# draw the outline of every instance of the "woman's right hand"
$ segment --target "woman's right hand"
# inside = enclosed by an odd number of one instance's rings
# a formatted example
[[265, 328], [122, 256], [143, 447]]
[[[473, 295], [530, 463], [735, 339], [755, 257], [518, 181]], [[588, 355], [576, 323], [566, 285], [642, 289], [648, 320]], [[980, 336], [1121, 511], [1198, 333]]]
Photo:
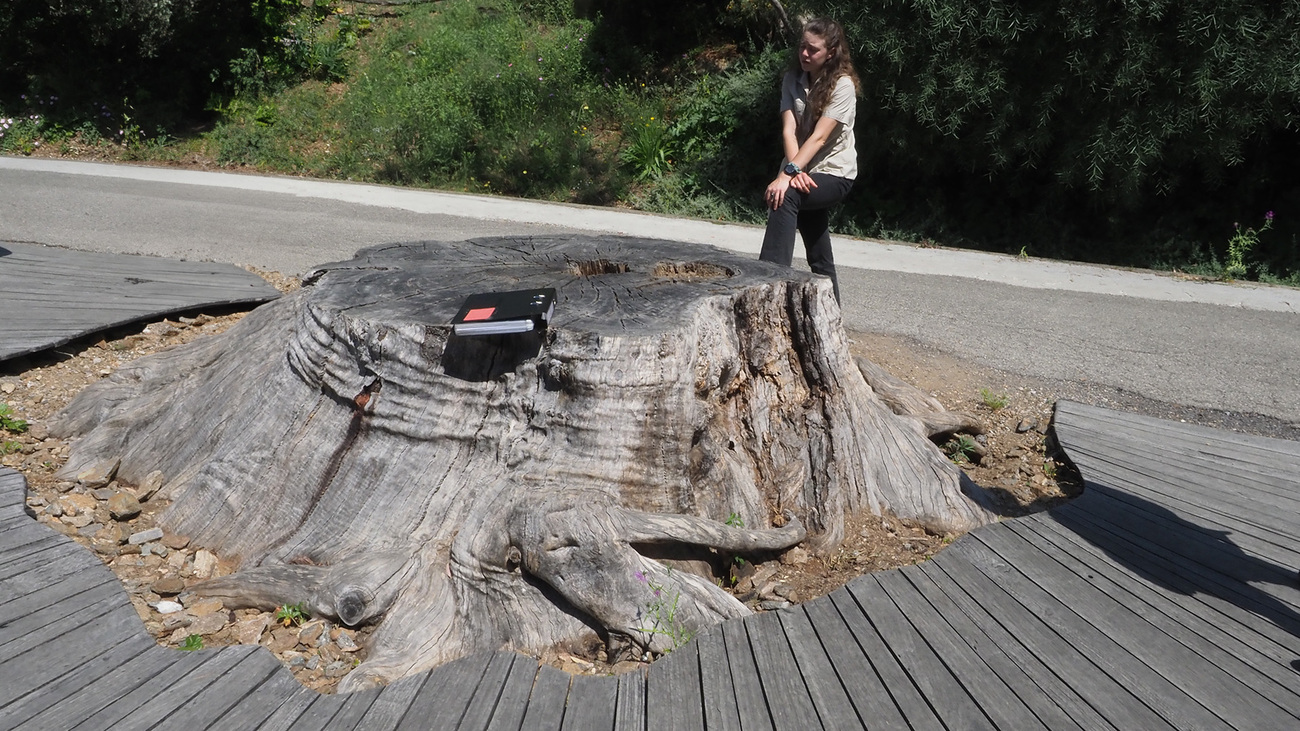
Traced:
[[787, 190], [791, 185], [792, 178], [782, 173], [770, 183], [765, 192], [765, 203], [772, 211], [777, 209], [782, 205]]

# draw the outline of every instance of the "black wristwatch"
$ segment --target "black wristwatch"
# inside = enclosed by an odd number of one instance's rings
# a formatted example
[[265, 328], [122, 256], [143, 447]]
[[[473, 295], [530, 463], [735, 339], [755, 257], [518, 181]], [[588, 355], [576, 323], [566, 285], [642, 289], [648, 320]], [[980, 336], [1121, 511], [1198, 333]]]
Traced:
[[783, 171], [786, 175], [793, 176], [797, 175], [802, 172], [799, 166], [792, 162], [788, 162], [784, 167]]

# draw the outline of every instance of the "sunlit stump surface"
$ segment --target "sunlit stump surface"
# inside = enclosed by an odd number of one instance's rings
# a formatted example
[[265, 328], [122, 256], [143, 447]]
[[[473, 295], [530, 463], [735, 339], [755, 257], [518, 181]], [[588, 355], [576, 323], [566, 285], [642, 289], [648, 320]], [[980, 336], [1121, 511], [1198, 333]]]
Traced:
[[[311, 272], [300, 290], [254, 311], [224, 334], [144, 358], [83, 392], [56, 422], [55, 432], [77, 438], [66, 474], [120, 458], [119, 479], [136, 482], [161, 469], [171, 506], [160, 518], [164, 527], [239, 563], [238, 572], [194, 588], [233, 607], [305, 602], [312, 611], [352, 626], [377, 622], [366, 662], [346, 678], [344, 690], [382, 683], [476, 651], [511, 648], [534, 653], [600, 638], [613, 648], [637, 645], [660, 653], [694, 630], [749, 611], [707, 578], [656, 558], [778, 552], [800, 543], [813, 552], [836, 548], [851, 513], [888, 511], [941, 532], [962, 532], [992, 519], [983, 496], [916, 428], [881, 404], [852, 360], [829, 280], [707, 247], [636, 238], [559, 236], [387, 244]], [[467, 294], [543, 287], [558, 290], [554, 319], [544, 332], [477, 337], [456, 337], [449, 324]]]

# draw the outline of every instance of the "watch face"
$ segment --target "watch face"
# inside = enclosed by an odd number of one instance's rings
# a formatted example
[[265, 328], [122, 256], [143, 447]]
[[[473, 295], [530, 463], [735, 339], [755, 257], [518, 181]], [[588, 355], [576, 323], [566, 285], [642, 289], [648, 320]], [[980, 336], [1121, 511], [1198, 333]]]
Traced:
[[799, 173], [800, 169], [793, 163], [788, 163], [785, 167], [784, 172], [789, 175], [795, 175]]

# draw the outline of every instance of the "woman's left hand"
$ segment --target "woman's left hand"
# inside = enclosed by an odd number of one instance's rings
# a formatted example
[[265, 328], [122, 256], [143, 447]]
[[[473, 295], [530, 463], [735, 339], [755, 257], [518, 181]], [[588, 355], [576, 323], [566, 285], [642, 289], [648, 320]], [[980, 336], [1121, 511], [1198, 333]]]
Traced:
[[810, 193], [812, 189], [818, 187], [816, 183], [807, 172], [801, 172], [790, 179], [789, 186], [796, 189], [805, 194]]

